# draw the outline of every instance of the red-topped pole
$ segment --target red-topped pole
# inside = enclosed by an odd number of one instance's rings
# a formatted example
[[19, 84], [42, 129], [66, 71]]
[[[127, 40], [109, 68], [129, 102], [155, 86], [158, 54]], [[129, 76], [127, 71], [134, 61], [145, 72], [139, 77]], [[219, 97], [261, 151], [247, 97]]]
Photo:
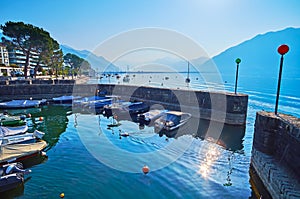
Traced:
[[285, 54], [289, 51], [289, 47], [287, 45], [283, 44], [284, 45], [279, 46], [277, 50], [279, 54], [281, 54], [280, 66], [279, 73], [278, 83], [277, 92], [276, 100], [275, 109], [275, 113], [277, 116], [278, 107], [279, 97], [280, 91], [281, 81], [282, 71], [283, 63], [284, 57], [283, 59], [284, 54]]

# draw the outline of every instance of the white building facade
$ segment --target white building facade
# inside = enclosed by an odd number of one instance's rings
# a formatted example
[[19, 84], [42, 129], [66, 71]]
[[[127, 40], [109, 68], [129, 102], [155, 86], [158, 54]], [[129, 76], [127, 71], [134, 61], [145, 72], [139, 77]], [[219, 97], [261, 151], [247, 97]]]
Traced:
[[5, 64], [3, 65], [8, 66], [10, 65], [9, 58], [9, 54], [7, 50], [6, 46], [5, 46], [1, 44], [0, 45], [0, 64]]

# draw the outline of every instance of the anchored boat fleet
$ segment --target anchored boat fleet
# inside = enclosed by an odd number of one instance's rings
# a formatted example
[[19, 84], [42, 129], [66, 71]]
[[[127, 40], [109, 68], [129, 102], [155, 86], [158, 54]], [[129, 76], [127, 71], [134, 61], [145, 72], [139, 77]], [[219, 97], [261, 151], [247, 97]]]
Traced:
[[[112, 117], [114, 121], [121, 119], [127, 119], [137, 123], [142, 128], [146, 125], [153, 126], [156, 133], [162, 134], [164, 133], [168, 136], [174, 136], [177, 129], [184, 125], [191, 118], [191, 114], [178, 111], [164, 110], [155, 109], [150, 111], [150, 106], [144, 102], [130, 102], [122, 100], [120, 96], [92, 96], [88, 97], [74, 96], [63, 96], [53, 98], [49, 100], [14, 100], [0, 103], [0, 108], [2, 113], [0, 113], [0, 146], [1, 150], [0, 157], [0, 193], [13, 189], [24, 182], [24, 176], [32, 171], [23, 167], [22, 161], [38, 156], [45, 158], [47, 154], [43, 151], [47, 146], [46, 141], [42, 140], [45, 133], [35, 129], [30, 133], [27, 122], [32, 119], [30, 114], [14, 116], [7, 113], [6, 109], [15, 109], [34, 108], [49, 104], [68, 106], [72, 106], [74, 112], [78, 112], [96, 114], [101, 114], [108, 118]], [[108, 128], [112, 128], [121, 125], [117, 122], [109, 125]], [[130, 132], [120, 132], [120, 136], [130, 136]], [[41, 122], [44, 118], [40, 117], [36, 123]]]

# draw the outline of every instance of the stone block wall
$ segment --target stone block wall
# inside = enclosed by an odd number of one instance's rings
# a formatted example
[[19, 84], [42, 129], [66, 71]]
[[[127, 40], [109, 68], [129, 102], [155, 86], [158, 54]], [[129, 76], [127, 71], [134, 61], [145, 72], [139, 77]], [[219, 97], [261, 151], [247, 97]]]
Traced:
[[251, 162], [256, 171], [273, 198], [296, 198], [300, 197], [300, 119], [289, 115], [282, 114], [276, 115], [272, 113], [262, 111], [257, 113], [256, 118]]
[[245, 125], [247, 112], [248, 96], [241, 94], [236, 95], [232, 93], [202, 91], [196, 90], [188, 90], [147, 87], [142, 87], [126, 85], [96, 84], [72, 84], [68, 79], [68, 84], [64, 83], [63, 80], [58, 81], [48, 80], [43, 81], [53, 81], [48, 83], [34, 84], [38, 82], [32, 82], [28, 84], [0, 85], [0, 100], [23, 99], [28, 99], [32, 97], [34, 99], [49, 99], [64, 95], [89, 96], [97, 94], [115, 95], [119, 95], [125, 100], [135, 100], [144, 101], [150, 105], [158, 104], [166, 109], [184, 111], [188, 112], [199, 118], [204, 119], [217, 121], [235, 125]]
[[147, 101], [150, 105], [159, 104], [168, 109], [185, 111], [183, 109], [203, 119], [213, 120], [223, 122], [230, 124], [245, 125], [247, 112], [248, 100], [248, 96], [241, 94], [236, 95], [232, 93], [192, 90], [161, 88], [148, 87], [144, 86], [114, 85], [107, 85], [99, 85], [96, 89], [101, 93], [105, 93], [111, 95], [119, 95], [128, 99], [129, 100], [142, 100]]

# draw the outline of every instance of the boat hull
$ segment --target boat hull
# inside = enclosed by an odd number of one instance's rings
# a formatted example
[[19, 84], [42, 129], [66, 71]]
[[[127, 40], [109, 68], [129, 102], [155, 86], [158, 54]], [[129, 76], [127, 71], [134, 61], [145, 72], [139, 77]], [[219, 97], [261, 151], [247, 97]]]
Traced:
[[23, 183], [24, 183], [24, 178], [22, 174], [16, 173], [12, 173], [14, 174], [4, 175], [6, 176], [1, 176], [0, 181], [0, 193], [3, 192], [13, 189], [14, 189], [19, 185]]

